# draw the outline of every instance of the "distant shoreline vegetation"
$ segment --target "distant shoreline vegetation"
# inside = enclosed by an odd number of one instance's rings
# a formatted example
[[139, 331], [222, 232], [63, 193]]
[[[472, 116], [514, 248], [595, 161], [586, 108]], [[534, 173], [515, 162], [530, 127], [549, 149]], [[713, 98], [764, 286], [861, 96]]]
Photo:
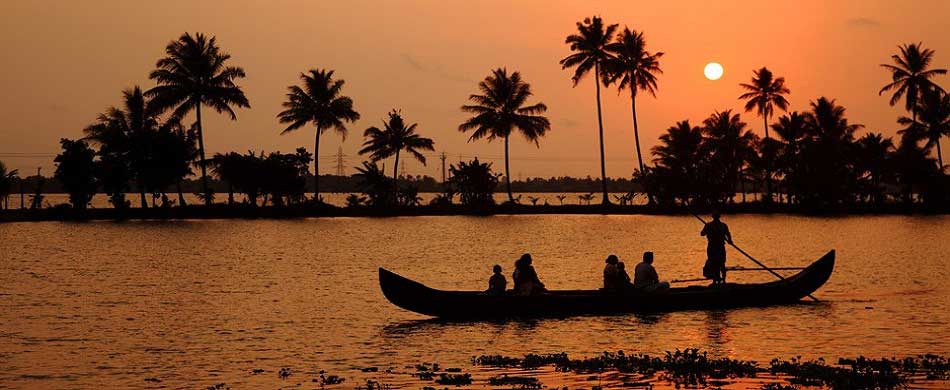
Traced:
[[[328, 131], [342, 138], [362, 115], [333, 69], [309, 69], [300, 74], [299, 84], [288, 86], [282, 111], [275, 113], [275, 134], [314, 129], [313, 150], [301, 147], [290, 153], [255, 151], [221, 153], [206, 157], [202, 113], [222, 114], [237, 121], [236, 109], [251, 109], [251, 103], [239, 84], [246, 70], [233, 64], [214, 36], [186, 33], [170, 42], [148, 77], [156, 83], [148, 90], [136, 85], [122, 92], [121, 105], [107, 108], [82, 130], [82, 139], [63, 139], [52, 178], [36, 175], [23, 178], [0, 162], [0, 220], [111, 218], [172, 218], [355, 215], [427, 215], [517, 213], [666, 213], [717, 209], [738, 212], [841, 213], [861, 212], [894, 213], [919, 212], [946, 213], [950, 205], [950, 181], [940, 147], [941, 138], [950, 135], [950, 95], [934, 80], [948, 71], [933, 67], [935, 53], [920, 43], [903, 44], [883, 67], [888, 80], [877, 93], [890, 96], [889, 105], [901, 104], [908, 114], [897, 118], [897, 141], [852, 122], [835, 99], [823, 96], [810, 99], [807, 110], [788, 112], [790, 91], [785, 79], [765, 67], [753, 71], [751, 81], [738, 85], [737, 98], [745, 103], [744, 109], [762, 119], [762, 137], [732, 110], [717, 110], [694, 126], [688, 118], [671, 125], [651, 150], [652, 162], [641, 155], [636, 97], [654, 97], [660, 86], [662, 52], [648, 51], [644, 32], [607, 23], [597, 16], [576, 23], [576, 30], [565, 39], [569, 54], [558, 63], [571, 73], [574, 86], [592, 74], [596, 89], [600, 168], [599, 177], [510, 180], [509, 137], [518, 135], [540, 148], [542, 139], [552, 130], [546, 107], [520, 72], [503, 68], [492, 69], [467, 98], [458, 96], [461, 111], [469, 116], [457, 128], [471, 140], [500, 141], [504, 149], [504, 166], [474, 160], [443, 164], [443, 178], [400, 175], [400, 162], [408, 158], [427, 164], [426, 152], [435, 152], [436, 142], [424, 135], [426, 128], [398, 109], [373, 115], [381, 120], [363, 131], [363, 161], [353, 176], [312, 175], [319, 170], [319, 145]], [[600, 90], [612, 88], [629, 93], [637, 166], [625, 179], [611, 179], [606, 171]], [[557, 205], [513, 196], [517, 192], [579, 193], [580, 205], [562, 206], [565, 195], [557, 195]], [[343, 208], [324, 203], [321, 191], [350, 193]], [[44, 193], [66, 192], [70, 204], [49, 208]], [[112, 211], [87, 209], [97, 192], [108, 196]], [[185, 193], [197, 194], [203, 206], [189, 205]], [[496, 205], [494, 192], [505, 191], [508, 200]], [[435, 192], [439, 195], [424, 204], [419, 193]], [[244, 200], [235, 201], [234, 193], [245, 194]], [[747, 201], [747, 194], [763, 194]]]

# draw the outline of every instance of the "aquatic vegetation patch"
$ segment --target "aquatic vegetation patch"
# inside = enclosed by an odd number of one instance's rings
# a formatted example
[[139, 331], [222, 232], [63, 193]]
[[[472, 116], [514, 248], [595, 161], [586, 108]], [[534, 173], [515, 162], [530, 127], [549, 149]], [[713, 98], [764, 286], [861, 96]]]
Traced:
[[516, 387], [522, 389], [540, 389], [542, 386], [540, 382], [537, 378], [522, 376], [510, 376], [504, 373], [503, 375], [490, 377], [488, 380], [488, 384], [492, 386], [507, 386]]
[[471, 374], [467, 373], [463, 374], [441, 373], [436, 381], [437, 384], [444, 385], [450, 385], [459, 386], [468, 385], [472, 384], [472, 379]]
[[[497, 355], [484, 355], [471, 359], [475, 365], [508, 368], [534, 369], [543, 366], [553, 366], [556, 371], [580, 374], [614, 371], [625, 373], [636, 373], [647, 376], [658, 374], [659, 379], [673, 383], [678, 387], [721, 386], [723, 379], [752, 378], [761, 373], [768, 373], [785, 378], [790, 387], [773, 387], [769, 390], [787, 389], [796, 386], [816, 386], [833, 389], [903, 389], [915, 379], [931, 380], [950, 380], [950, 359], [935, 355], [923, 355], [899, 359], [895, 358], [872, 359], [861, 356], [853, 359], [839, 359], [835, 365], [828, 364], [824, 359], [805, 361], [797, 358], [786, 361], [774, 359], [767, 368], [760, 367], [755, 361], [709, 357], [707, 353], [694, 348], [666, 352], [664, 356], [652, 356], [645, 354], [628, 355], [622, 351], [605, 353], [590, 358], [571, 359], [564, 353], [545, 355], [525, 355], [524, 359]], [[598, 380], [598, 376], [591, 376], [587, 380]]]

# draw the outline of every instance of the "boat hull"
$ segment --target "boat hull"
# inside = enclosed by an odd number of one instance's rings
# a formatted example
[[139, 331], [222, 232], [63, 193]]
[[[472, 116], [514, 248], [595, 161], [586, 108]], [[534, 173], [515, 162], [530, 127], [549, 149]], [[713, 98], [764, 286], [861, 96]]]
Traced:
[[698, 309], [712, 309], [751, 306], [763, 306], [795, 303], [817, 290], [831, 277], [835, 262], [835, 252], [832, 250], [799, 273], [784, 279], [762, 284], [734, 284], [672, 288], [665, 292], [652, 294], [636, 291], [619, 293], [600, 290], [561, 290], [533, 296], [501, 295], [488, 295], [482, 292], [468, 291], [448, 291], [433, 289], [384, 269], [379, 268], [379, 278], [382, 291], [388, 300], [397, 306], [410, 311], [435, 317], [467, 319], [586, 315], [657, 312]]

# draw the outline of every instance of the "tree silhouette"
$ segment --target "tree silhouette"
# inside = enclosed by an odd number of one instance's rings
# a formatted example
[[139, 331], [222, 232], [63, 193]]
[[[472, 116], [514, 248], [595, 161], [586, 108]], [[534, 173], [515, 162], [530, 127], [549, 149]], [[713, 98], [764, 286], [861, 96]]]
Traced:
[[663, 56], [663, 52], [652, 53], [646, 50], [646, 41], [642, 33], [625, 27], [623, 31], [618, 35], [616, 41], [607, 45], [605, 49], [614, 56], [607, 59], [604, 65], [608, 77], [607, 84], [618, 82], [618, 93], [628, 88], [631, 96], [631, 107], [636, 149], [639, 169], [643, 171], [644, 167], [640, 146], [636, 106], [636, 98], [639, 91], [645, 91], [655, 98], [657, 87], [657, 75], [662, 73], [659, 63], [659, 58]]
[[3, 209], [8, 209], [8, 197], [12, 190], [12, 184], [15, 179], [18, 178], [18, 170], [14, 169], [9, 171], [7, 167], [1, 160], [0, 163], [0, 196], [3, 200]]
[[[803, 163], [800, 158], [802, 145], [806, 136], [806, 115], [796, 112], [792, 112], [779, 118], [778, 123], [773, 124], [772, 128], [777, 136], [777, 169], [782, 175], [783, 183], [787, 193], [787, 198], [790, 204], [794, 195], [792, 189], [802, 188], [802, 182], [809, 179], [799, 174], [804, 172], [800, 169]], [[767, 140], [764, 142], [772, 142]]]
[[95, 194], [97, 188], [95, 158], [95, 151], [89, 148], [87, 144], [81, 140], [70, 140], [64, 138], [60, 141], [63, 151], [53, 159], [57, 166], [54, 177], [62, 183], [64, 189], [69, 195], [69, 200], [73, 208], [77, 210], [85, 210], [87, 206]]
[[450, 165], [449, 170], [451, 174], [449, 181], [452, 186], [458, 191], [461, 204], [471, 208], [480, 209], [494, 205], [493, 193], [498, 183], [498, 175], [493, 172], [491, 168], [491, 163], [482, 163], [476, 158], [470, 162], [461, 161], [456, 165]]
[[189, 33], [185, 33], [176, 40], [169, 43], [165, 49], [166, 57], [157, 61], [155, 70], [151, 72], [150, 79], [155, 80], [158, 85], [146, 92], [157, 109], [162, 111], [173, 109], [172, 116], [180, 119], [193, 110], [196, 116], [199, 162], [202, 174], [202, 188], [206, 204], [210, 204], [212, 200], [208, 185], [201, 113], [201, 105], [207, 105], [219, 113], [227, 113], [232, 120], [236, 120], [236, 115], [231, 106], [250, 108], [249, 101], [240, 87], [234, 81], [246, 77], [243, 68], [225, 65], [232, 56], [220, 50], [215, 37], [207, 38], [204, 34], [198, 33], [193, 36]]
[[606, 48], [612, 39], [614, 33], [618, 26], [617, 23], [605, 26], [600, 16], [594, 16], [576, 24], [578, 29], [577, 33], [569, 35], [565, 40], [573, 53], [559, 61], [563, 69], [575, 68], [572, 79], [575, 87], [584, 76], [593, 71], [595, 80], [600, 149], [602, 193], [602, 204], [609, 204], [605, 163], [603, 126], [600, 97], [601, 78], [606, 87], [609, 78], [603, 66], [606, 61], [612, 57]]
[[542, 102], [526, 106], [528, 98], [532, 96], [531, 86], [522, 80], [519, 72], [515, 71], [509, 75], [505, 68], [497, 68], [478, 85], [481, 94], [472, 94], [468, 99], [475, 104], [462, 106], [462, 110], [475, 115], [458, 126], [461, 132], [473, 131], [469, 141], [486, 138], [489, 142], [496, 138], [504, 139], [505, 167], [505, 175], [507, 194], [510, 202], [515, 203], [511, 188], [509, 157], [509, 137], [513, 131], [518, 131], [529, 141], [539, 147], [539, 140], [550, 128], [550, 121], [542, 115], [548, 109]]
[[854, 150], [854, 132], [864, 126], [857, 124], [850, 124], [845, 115], [845, 108], [836, 104], [836, 100], [821, 97], [810, 103], [811, 110], [805, 118], [806, 131], [800, 157], [804, 163], [803, 172], [799, 173], [803, 179], [801, 183], [804, 187], [799, 190], [799, 195], [814, 207], [838, 205], [848, 198], [854, 184], [854, 177], [850, 165], [853, 160]]
[[342, 95], [343, 80], [333, 80], [333, 70], [319, 70], [313, 69], [306, 73], [301, 74], [302, 87], [296, 85], [288, 87], [287, 99], [283, 104], [284, 110], [277, 115], [281, 124], [289, 124], [287, 128], [281, 132], [282, 135], [291, 132], [308, 124], [313, 124], [316, 128], [315, 136], [314, 161], [314, 199], [319, 201], [319, 147], [321, 134], [327, 130], [332, 128], [345, 139], [347, 132], [344, 122], [354, 122], [361, 117], [353, 108], [353, 101], [348, 97]]
[[[789, 104], [785, 96], [791, 92], [785, 85], [784, 77], [774, 77], [772, 72], [764, 67], [755, 71], [751, 83], [741, 83], [740, 87], [747, 91], [738, 98], [746, 101], [744, 108], [747, 113], [753, 110], [763, 119], [766, 142], [770, 139], [769, 132], [769, 121], [774, 113], [775, 108], [786, 111]], [[766, 164], [765, 180], [766, 184], [766, 199], [771, 202], [771, 178], [772, 174], [770, 156], [764, 156]]]
[[667, 184], [664, 188], [667, 193], [666, 197], [678, 198], [683, 201], [689, 201], [697, 196], [698, 187], [703, 185], [701, 179], [703, 165], [707, 155], [702, 148], [703, 138], [702, 129], [696, 126], [691, 126], [688, 120], [684, 120], [667, 129], [667, 132], [659, 137], [660, 144], [653, 147], [652, 151], [656, 168], [655, 174], [665, 176]]
[[923, 90], [913, 111], [917, 114], [916, 121], [914, 118], [900, 117], [897, 122], [908, 127], [898, 132], [902, 134], [907, 133], [913, 139], [926, 141], [925, 148], [935, 147], [937, 151], [938, 166], [942, 172], [944, 166], [940, 142], [941, 137], [950, 135], [950, 95], [936, 88], [931, 87]]
[[398, 199], [398, 166], [400, 153], [404, 150], [425, 165], [427, 158], [418, 150], [434, 151], [434, 141], [416, 134], [417, 123], [407, 125], [399, 110], [394, 110], [388, 114], [389, 118], [383, 122], [384, 128], [371, 127], [366, 129], [364, 133], [365, 141], [359, 154], [369, 154], [371, 161], [375, 162], [395, 155], [393, 170], [393, 200], [395, 204]]
[[155, 107], [146, 97], [138, 85], [123, 91], [123, 107], [111, 107], [99, 115], [94, 123], [83, 129], [87, 139], [100, 145], [99, 158], [113, 171], [105, 173], [115, 176], [106, 181], [107, 190], [114, 199], [113, 205], [124, 201], [124, 196], [117, 195], [124, 192], [125, 184], [120, 182], [129, 176], [134, 176], [140, 195], [140, 205], [143, 209], [148, 207], [145, 194], [148, 190], [146, 180], [147, 171], [150, 155], [149, 150], [150, 146], [148, 134], [156, 131], [160, 125]]
[[947, 74], [947, 69], [929, 69], [933, 61], [934, 50], [923, 48], [921, 43], [899, 45], [900, 53], [891, 56], [893, 64], [881, 64], [880, 66], [888, 70], [891, 74], [892, 81], [879, 91], [879, 95], [893, 91], [889, 103], [893, 107], [901, 98], [905, 98], [905, 109], [912, 112], [912, 120], [916, 121], [917, 112], [916, 107], [922, 90], [926, 88], [935, 88], [941, 90], [931, 79], [938, 75]]
[[893, 141], [889, 138], [885, 138], [879, 133], [869, 133], [857, 140], [855, 147], [855, 170], [861, 185], [863, 194], [877, 204], [883, 203], [884, 189], [882, 184], [891, 170], [891, 154], [894, 149]]
[[746, 129], [746, 123], [741, 121], [739, 114], [733, 114], [731, 110], [716, 112], [704, 120], [702, 130], [705, 137], [703, 150], [708, 156], [711, 171], [705, 173], [706, 177], [713, 180], [714, 185], [709, 189], [714, 191], [714, 197], [720, 201], [731, 200], [741, 176], [747, 161], [753, 156], [758, 139], [754, 133]]

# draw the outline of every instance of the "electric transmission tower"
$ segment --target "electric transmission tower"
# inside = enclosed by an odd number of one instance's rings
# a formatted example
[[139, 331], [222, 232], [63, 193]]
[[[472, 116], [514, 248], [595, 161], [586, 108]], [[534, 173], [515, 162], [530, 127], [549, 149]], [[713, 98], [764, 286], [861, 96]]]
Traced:
[[344, 158], [347, 155], [343, 155], [342, 146], [340, 146], [336, 155], [336, 176], [344, 176], [345, 173]]
[[441, 163], [442, 169], [442, 183], [444, 184], [446, 181], [446, 161], [447, 157], [445, 153], [446, 152], [442, 152], [440, 156]]

